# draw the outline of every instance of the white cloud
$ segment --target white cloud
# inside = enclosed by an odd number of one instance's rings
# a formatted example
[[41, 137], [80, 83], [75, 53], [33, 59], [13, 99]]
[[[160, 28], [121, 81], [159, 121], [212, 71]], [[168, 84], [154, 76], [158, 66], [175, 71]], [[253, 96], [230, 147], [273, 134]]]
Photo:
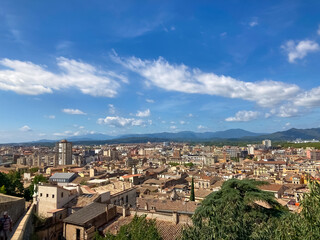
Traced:
[[113, 104], [109, 104], [108, 107], [109, 105], [109, 113], [113, 115], [114, 113], [115, 115], [116, 110]]
[[49, 115], [48, 118], [51, 119], [55, 119], [55, 115]]
[[78, 115], [86, 115], [86, 113], [78, 109], [64, 109], [61, 111], [67, 114]]
[[260, 114], [259, 112], [253, 111], [240, 111], [236, 113], [234, 117], [229, 117], [224, 120], [228, 122], [233, 122], [233, 121], [237, 122], [241, 122], [250, 121], [258, 118]]
[[205, 129], [206, 127], [202, 125], [200, 125], [196, 128], [201, 129]]
[[20, 131], [27, 132], [32, 131], [32, 129], [28, 126], [26, 125], [24, 126], [19, 129]]
[[255, 102], [259, 105], [265, 107], [270, 107], [292, 98], [301, 90], [297, 85], [268, 80], [257, 82], [246, 82], [238, 80], [228, 76], [221, 75], [217, 75], [213, 73], [205, 73], [198, 69], [191, 69], [183, 64], [177, 65], [168, 63], [166, 60], [161, 57], [156, 60], [143, 60], [134, 57], [121, 59], [119, 57], [113, 56], [113, 58], [127, 68], [139, 74], [145, 78], [148, 85], [152, 85], [170, 91], [198, 94], [206, 94], [232, 98], [237, 98]]
[[222, 32], [220, 35], [220, 37], [225, 37], [227, 34], [227, 32]]
[[177, 127], [175, 126], [170, 126], [170, 129], [177, 129]]
[[138, 111], [136, 115], [138, 117], [149, 117], [151, 113], [150, 110], [151, 109], [148, 109], [144, 111]]
[[285, 42], [287, 43], [281, 46], [287, 53], [288, 55], [288, 60], [290, 63], [294, 63], [296, 59], [303, 59], [309, 53], [315, 52], [319, 50], [320, 48], [318, 44], [314, 41], [308, 40], [304, 40], [297, 43], [294, 42], [296, 41], [291, 40], [287, 42]]
[[73, 44], [71, 41], [63, 41], [59, 42], [56, 46], [56, 50], [60, 51], [63, 50], [70, 48]]
[[256, 26], [260, 23], [258, 23], [258, 19], [257, 18], [253, 18], [253, 19], [250, 23], [249, 21], [249, 26], [252, 27]]
[[16, 60], [4, 59], [0, 60], [0, 66], [6, 67], [0, 70], [0, 90], [13, 91], [19, 94], [36, 95], [48, 93], [64, 89], [78, 89], [84, 94], [95, 96], [110, 97], [114, 97], [117, 93], [121, 82], [128, 82], [127, 78], [112, 71], [103, 71], [89, 64], [76, 60], [61, 57], [57, 58], [57, 62], [59, 73], [54, 73], [47, 70], [45, 66], [37, 65], [33, 63]]
[[298, 108], [295, 106], [291, 104], [284, 104], [286, 105], [282, 105], [277, 108], [275, 108], [271, 109], [270, 113], [271, 115], [275, 115], [279, 117], [284, 117], [284, 118], [297, 116], [299, 113], [300, 112]]
[[154, 100], [150, 99], [146, 99], [146, 102], [150, 103], [154, 103]]
[[320, 35], [320, 23], [318, 26], [317, 34]]
[[320, 105], [320, 87], [317, 87], [310, 90], [311, 91], [306, 91], [300, 94], [295, 98], [294, 103], [295, 105], [303, 107], [319, 107]]
[[193, 117], [193, 115], [194, 114], [190, 113], [189, 112], [188, 117]]
[[[85, 129], [81, 127], [83, 126], [79, 126], [79, 128], [80, 130], [73, 131], [67, 130], [63, 132], [57, 132], [52, 134], [55, 136], [63, 137], [78, 136], [87, 134], [91, 134], [95, 133], [93, 131], [83, 130]], [[75, 126], [77, 126], [76, 124]]]
[[104, 124], [109, 125], [115, 127], [119, 127], [119, 128], [131, 126], [140, 126], [144, 124], [144, 121], [141, 119], [127, 118], [116, 116], [108, 116], [105, 118], [99, 118], [97, 122], [99, 123], [97, 124]]
[[186, 124], [186, 122], [182, 120], [180, 122], [181, 126], [182, 125]]

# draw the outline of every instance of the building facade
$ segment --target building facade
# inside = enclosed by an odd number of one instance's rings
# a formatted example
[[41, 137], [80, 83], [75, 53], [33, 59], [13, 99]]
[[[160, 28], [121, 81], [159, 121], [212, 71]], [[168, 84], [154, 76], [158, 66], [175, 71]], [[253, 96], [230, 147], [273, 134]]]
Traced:
[[56, 146], [58, 158], [58, 164], [61, 165], [71, 165], [72, 163], [72, 143], [67, 141], [68, 140], [61, 140], [60, 142], [56, 143]]

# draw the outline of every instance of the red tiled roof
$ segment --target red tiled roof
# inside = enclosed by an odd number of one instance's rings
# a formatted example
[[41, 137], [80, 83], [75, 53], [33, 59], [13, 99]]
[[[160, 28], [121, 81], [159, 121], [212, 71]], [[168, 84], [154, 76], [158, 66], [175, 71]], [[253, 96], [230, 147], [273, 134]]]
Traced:
[[263, 185], [259, 187], [261, 190], [268, 191], [276, 192], [280, 190], [283, 186], [284, 185], [278, 184], [270, 184], [266, 185]]

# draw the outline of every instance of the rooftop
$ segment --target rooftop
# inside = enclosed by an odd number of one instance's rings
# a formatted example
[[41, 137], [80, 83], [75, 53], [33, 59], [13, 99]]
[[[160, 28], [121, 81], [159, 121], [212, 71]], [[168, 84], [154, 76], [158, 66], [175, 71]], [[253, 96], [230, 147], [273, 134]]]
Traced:
[[72, 214], [68, 217], [64, 219], [64, 222], [67, 223], [77, 225], [84, 226], [86, 223], [102, 214], [107, 211], [106, 210], [107, 204], [97, 203], [98, 202], [94, 202], [89, 205], [79, 210]]
[[51, 179], [68, 179], [74, 176], [76, 174], [74, 173], [56, 173], [49, 178]]

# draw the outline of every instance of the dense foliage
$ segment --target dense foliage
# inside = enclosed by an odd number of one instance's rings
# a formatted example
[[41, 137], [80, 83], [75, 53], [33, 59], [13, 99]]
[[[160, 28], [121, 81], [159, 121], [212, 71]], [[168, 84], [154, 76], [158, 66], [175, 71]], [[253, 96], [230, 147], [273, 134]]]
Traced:
[[29, 187], [28, 188], [24, 188], [22, 179], [21, 174], [19, 171], [13, 171], [7, 174], [3, 173], [0, 172], [0, 193], [4, 193], [5, 194], [14, 196], [23, 197], [28, 201], [32, 199], [32, 196], [34, 192], [34, 184], [38, 184], [40, 182], [47, 182], [47, 178], [46, 178], [42, 175], [36, 175], [33, 179]]
[[97, 235], [95, 237], [96, 240], [108, 239], [109, 240], [142, 240], [140, 239], [149, 240], [160, 240], [162, 239], [156, 228], [155, 220], [150, 220], [146, 219], [146, 216], [134, 216], [133, 220], [128, 224], [120, 227], [119, 233], [117, 235], [113, 235], [109, 233], [107, 234], [105, 238], [101, 237]]
[[27, 191], [29, 195], [25, 194], [25, 198], [28, 200], [33, 198], [32, 197], [34, 193], [34, 185], [36, 185], [40, 183], [41, 182], [48, 182], [47, 178], [45, 177], [41, 174], [40, 175], [36, 175], [31, 182], [30, 187], [26, 189], [26, 193]]
[[19, 172], [15, 171], [7, 174], [0, 172], [0, 192], [3, 193], [14, 196], [23, 196], [24, 192], [24, 188], [21, 179], [21, 175]]
[[[217, 239], [234, 240], [251, 239], [251, 236], [255, 233], [255, 229], [261, 224], [272, 218], [279, 218], [283, 214], [287, 212], [274, 198], [273, 194], [263, 191], [258, 188], [259, 185], [265, 184], [264, 182], [249, 180], [242, 180], [232, 179], [224, 183], [219, 191], [212, 193], [205, 198], [201, 205], [197, 208], [193, 218], [193, 226], [188, 228], [183, 231], [183, 239]], [[265, 208], [260, 206], [257, 202], [258, 201], [266, 203], [272, 208]]]
[[300, 213], [289, 213], [284, 215], [280, 218], [269, 219], [269, 221], [259, 226], [259, 227], [252, 239], [271, 240], [309, 240], [320, 239], [320, 184], [317, 182], [313, 182], [309, 184], [310, 192], [305, 195], [301, 203], [302, 209]]

